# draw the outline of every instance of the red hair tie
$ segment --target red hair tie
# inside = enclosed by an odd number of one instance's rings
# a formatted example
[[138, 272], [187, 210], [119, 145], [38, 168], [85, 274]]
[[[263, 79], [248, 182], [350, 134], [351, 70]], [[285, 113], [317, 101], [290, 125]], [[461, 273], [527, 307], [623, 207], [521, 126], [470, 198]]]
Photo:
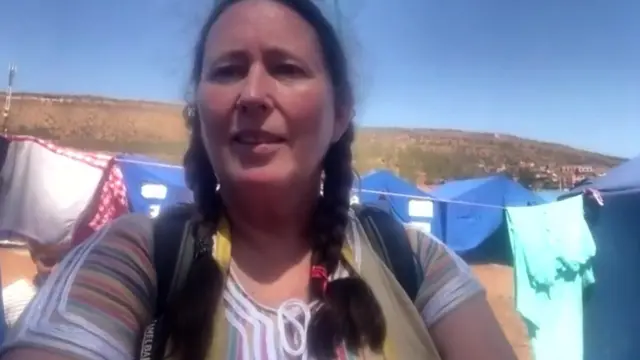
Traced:
[[311, 279], [317, 279], [321, 281], [322, 281], [322, 290], [324, 294], [326, 291], [327, 286], [328, 282], [328, 275], [326, 267], [317, 265], [311, 267]]

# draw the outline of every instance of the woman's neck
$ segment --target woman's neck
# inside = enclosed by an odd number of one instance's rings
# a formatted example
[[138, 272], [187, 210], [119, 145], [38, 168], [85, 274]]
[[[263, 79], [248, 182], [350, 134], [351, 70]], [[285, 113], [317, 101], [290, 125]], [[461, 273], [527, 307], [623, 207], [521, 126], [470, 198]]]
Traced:
[[303, 190], [297, 191], [291, 187], [286, 191], [244, 191], [238, 189], [222, 195], [225, 203], [225, 209], [230, 225], [234, 243], [241, 241], [251, 246], [253, 250], [270, 257], [278, 255], [297, 254], [310, 248], [309, 235], [309, 229], [320, 191], [316, 187], [311, 186]]
[[300, 209], [282, 212], [282, 208], [270, 207], [262, 207], [256, 204], [249, 207], [227, 207], [226, 211], [228, 216], [233, 237], [250, 241], [259, 249], [272, 249], [275, 247], [281, 247], [292, 246], [304, 239], [308, 238], [308, 231], [312, 209]]
[[287, 279], [293, 275], [298, 276], [309, 271], [311, 251], [311, 243], [308, 229], [314, 206], [297, 206], [285, 207], [281, 205], [292, 205], [291, 202], [280, 201], [270, 206], [261, 206], [257, 202], [248, 207], [232, 206], [226, 209], [230, 224], [232, 247], [232, 257], [239, 270], [246, 276], [241, 283], [252, 288], [247, 282], [250, 278], [255, 284], [277, 284], [280, 280]]

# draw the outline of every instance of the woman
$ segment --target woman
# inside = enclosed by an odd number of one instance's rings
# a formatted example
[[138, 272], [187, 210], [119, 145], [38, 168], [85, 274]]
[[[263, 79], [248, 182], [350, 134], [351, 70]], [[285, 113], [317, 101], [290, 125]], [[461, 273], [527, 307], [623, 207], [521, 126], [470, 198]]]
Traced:
[[[484, 292], [466, 266], [439, 242], [421, 235], [416, 245], [426, 276], [414, 308], [406, 296], [398, 296], [398, 287], [380, 261], [376, 261], [348, 207], [352, 180], [350, 147], [354, 137], [353, 100], [345, 56], [334, 31], [311, 0], [232, 0], [219, 3], [205, 24], [197, 46], [192, 76], [195, 98], [188, 118], [192, 133], [184, 163], [190, 188], [194, 191], [198, 213], [194, 221], [198, 233], [197, 252], [180, 292], [169, 302], [165, 314], [171, 359], [295, 359], [318, 358], [358, 359], [369, 358], [473, 360], [516, 359], [485, 300]], [[153, 240], [151, 221], [136, 215], [119, 219], [74, 251], [59, 267], [21, 319], [3, 351], [2, 360], [136, 359], [143, 331], [152, 319], [156, 289], [156, 265], [152, 259]], [[413, 316], [420, 319], [420, 329], [410, 322]], [[440, 355], [428, 352], [433, 343]]]

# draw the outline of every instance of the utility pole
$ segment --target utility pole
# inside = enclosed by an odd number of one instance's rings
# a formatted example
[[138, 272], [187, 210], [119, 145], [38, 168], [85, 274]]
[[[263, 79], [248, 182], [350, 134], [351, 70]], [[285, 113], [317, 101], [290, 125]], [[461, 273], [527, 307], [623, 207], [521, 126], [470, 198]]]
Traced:
[[3, 132], [5, 136], [8, 131], [8, 124], [10, 116], [11, 105], [13, 85], [14, 80], [16, 72], [17, 72], [17, 68], [15, 64], [10, 64], [8, 70], [8, 86], [7, 91], [5, 97], [5, 104], [3, 110]]

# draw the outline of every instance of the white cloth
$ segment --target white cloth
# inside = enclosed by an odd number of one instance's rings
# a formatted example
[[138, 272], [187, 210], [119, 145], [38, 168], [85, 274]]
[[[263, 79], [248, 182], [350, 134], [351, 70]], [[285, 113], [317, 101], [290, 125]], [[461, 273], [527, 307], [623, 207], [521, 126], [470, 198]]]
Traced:
[[77, 219], [87, 207], [94, 195], [104, 172], [103, 168], [92, 166], [88, 160], [94, 155], [79, 152], [73, 153], [69, 150], [56, 147], [52, 144], [36, 139], [27, 138], [17, 140], [13, 139], [9, 145], [5, 162], [0, 172], [0, 232], [14, 234], [43, 243], [58, 243], [70, 239]]
[[10, 329], [13, 326], [29, 303], [35, 295], [37, 291], [36, 287], [32, 283], [27, 281], [28, 280], [21, 279], [9, 285], [2, 290], [2, 295], [4, 306], [5, 321]]

